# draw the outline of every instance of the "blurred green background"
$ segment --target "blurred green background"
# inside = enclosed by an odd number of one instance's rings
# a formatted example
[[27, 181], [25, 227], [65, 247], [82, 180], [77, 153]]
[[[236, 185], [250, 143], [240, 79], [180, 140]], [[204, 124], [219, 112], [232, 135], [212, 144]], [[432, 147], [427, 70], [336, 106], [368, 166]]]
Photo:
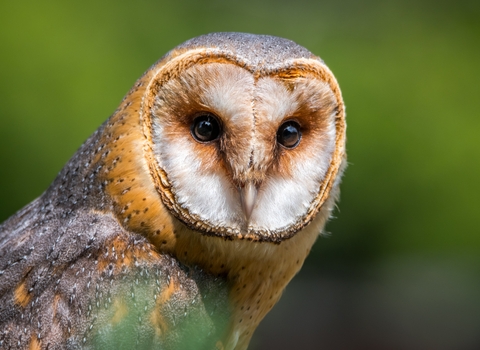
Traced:
[[145, 70], [167, 51], [189, 38], [213, 31], [239, 31], [275, 35], [292, 39], [323, 58], [339, 79], [347, 107], [349, 165], [342, 186], [342, 197], [333, 220], [327, 226], [328, 236], [319, 238], [302, 271], [288, 287], [281, 301], [265, 319], [252, 341], [251, 349], [480, 349], [480, 143], [479, 93], [480, 71], [480, 1], [452, 1], [306, 1], [146, 1], [87, 1], [78, 2], [50, 1], [2, 1], [0, 5], [0, 222], [42, 193], [79, 146], [115, 109], [124, 95]]

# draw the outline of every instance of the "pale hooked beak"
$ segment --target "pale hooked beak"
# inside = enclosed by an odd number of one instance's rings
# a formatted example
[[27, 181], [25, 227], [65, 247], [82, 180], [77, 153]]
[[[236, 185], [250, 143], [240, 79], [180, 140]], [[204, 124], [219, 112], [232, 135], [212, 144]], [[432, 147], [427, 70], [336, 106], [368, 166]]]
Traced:
[[247, 221], [249, 221], [251, 215], [254, 208], [257, 196], [257, 190], [258, 192], [256, 185], [252, 182], [247, 182], [244, 186], [239, 188], [241, 198], [242, 206]]

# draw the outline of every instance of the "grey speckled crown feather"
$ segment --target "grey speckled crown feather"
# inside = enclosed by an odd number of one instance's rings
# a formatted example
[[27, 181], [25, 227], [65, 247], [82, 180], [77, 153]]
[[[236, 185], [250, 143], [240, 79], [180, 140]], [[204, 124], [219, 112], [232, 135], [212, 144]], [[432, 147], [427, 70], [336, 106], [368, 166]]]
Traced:
[[302, 58], [318, 58], [305, 48], [288, 39], [266, 35], [257, 35], [245, 33], [229, 32], [221, 32], [203, 35], [189, 40], [178, 46], [175, 50], [188, 50], [196, 48], [214, 48], [223, 51], [227, 51], [231, 52], [235, 55], [242, 56], [253, 65], [274, 65], [278, 62], [283, 62], [287, 60]]

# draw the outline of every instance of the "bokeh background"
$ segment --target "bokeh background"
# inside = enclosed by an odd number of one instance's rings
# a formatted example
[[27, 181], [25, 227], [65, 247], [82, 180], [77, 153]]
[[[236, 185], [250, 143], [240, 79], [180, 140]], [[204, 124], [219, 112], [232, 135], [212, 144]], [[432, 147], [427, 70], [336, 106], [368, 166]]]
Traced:
[[59, 1], [1, 1], [0, 9], [0, 222], [42, 193], [78, 147], [116, 108], [123, 96], [146, 69], [171, 48], [191, 37], [214, 31], [239, 31], [276, 35], [292, 39], [323, 58], [339, 79], [347, 107], [349, 165], [343, 182], [341, 200], [334, 218], [327, 227], [328, 235], [319, 238], [301, 273], [289, 285], [280, 302], [263, 322], [252, 340], [251, 349], [480, 349], [480, 117], [480, 2], [463, 0], [271, 1], [119, 1], [96, 1], [68, 2]]

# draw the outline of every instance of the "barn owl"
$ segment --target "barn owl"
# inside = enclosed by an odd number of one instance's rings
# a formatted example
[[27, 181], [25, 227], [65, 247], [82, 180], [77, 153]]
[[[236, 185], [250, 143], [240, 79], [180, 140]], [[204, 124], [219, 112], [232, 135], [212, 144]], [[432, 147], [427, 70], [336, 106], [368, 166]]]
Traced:
[[340, 179], [345, 163], [345, 108], [337, 81], [322, 60], [294, 42], [278, 37], [237, 33], [214, 33], [191, 39], [172, 50], [151, 67], [133, 86], [112, 116], [84, 143], [42, 195], [0, 225], [0, 348], [12, 349], [246, 349], [256, 327], [278, 300], [286, 285], [299, 270], [327, 220], [337, 197]]

